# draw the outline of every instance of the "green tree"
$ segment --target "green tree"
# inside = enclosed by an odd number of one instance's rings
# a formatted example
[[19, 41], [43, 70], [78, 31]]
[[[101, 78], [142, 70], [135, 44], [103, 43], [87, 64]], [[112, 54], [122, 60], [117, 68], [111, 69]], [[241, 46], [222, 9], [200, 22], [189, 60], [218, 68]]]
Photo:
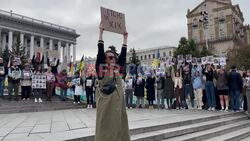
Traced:
[[10, 57], [9, 51], [8, 48], [5, 48], [1, 53], [1, 58], [3, 58], [3, 62], [4, 66], [7, 66], [8, 65], [8, 61]]
[[[129, 58], [129, 61], [126, 65], [126, 70], [127, 70], [131, 71], [128, 73], [135, 74], [137, 75], [137, 71], [138, 65], [139, 67], [141, 63], [138, 57], [137, 56], [135, 49], [134, 48], [130, 50], [131, 56], [131, 58]], [[128, 68], [129, 67], [131, 68]], [[134, 70], [136, 71], [133, 71]]]
[[16, 43], [12, 46], [12, 50], [10, 51], [9, 52], [11, 58], [19, 57], [21, 60], [22, 65], [24, 65], [27, 61], [28, 58], [26, 54], [26, 47], [22, 45], [20, 39], [18, 38]]
[[200, 57], [210, 56], [213, 55], [212, 51], [207, 49], [206, 47], [203, 47], [199, 54], [199, 58]]
[[202, 50], [199, 50], [194, 40], [193, 39], [189, 40], [188, 41], [186, 37], [181, 37], [181, 39], [180, 39], [178, 47], [174, 53], [174, 57], [177, 57], [179, 55], [184, 55], [184, 56], [188, 54], [190, 54], [194, 57], [202, 57], [206, 56], [213, 55], [212, 51], [211, 50], [207, 50], [206, 47], [203, 47]]
[[228, 52], [228, 57], [227, 68], [229, 69], [232, 65], [236, 65], [238, 69], [245, 70], [250, 69], [250, 45], [242, 47], [241, 48], [233, 49]]

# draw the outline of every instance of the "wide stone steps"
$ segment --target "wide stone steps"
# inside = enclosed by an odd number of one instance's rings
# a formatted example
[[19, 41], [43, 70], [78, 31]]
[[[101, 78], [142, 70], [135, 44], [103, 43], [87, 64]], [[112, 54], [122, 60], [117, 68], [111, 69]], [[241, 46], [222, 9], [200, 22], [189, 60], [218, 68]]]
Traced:
[[[212, 138], [211, 138], [205, 141], [223, 141], [221, 140], [226, 141], [238, 141], [242, 139], [242, 140], [250, 136], [250, 127], [245, 127], [247, 128], [242, 128], [242, 129], [231, 132], [223, 135]], [[250, 141], [249, 139], [248, 141]]]
[[66, 101], [61, 101], [59, 98], [55, 97], [54, 97], [51, 102], [49, 101], [44, 100], [42, 103], [35, 103], [33, 99], [25, 101], [21, 100], [17, 101], [8, 101], [8, 99], [0, 100], [0, 114], [18, 113], [29, 112], [49, 111], [56, 110], [73, 109], [77, 109], [86, 107], [86, 104], [80, 103], [82, 104], [73, 104], [73, 101], [71, 100]]
[[222, 117], [218, 117], [218, 119], [211, 120], [198, 123], [193, 122], [188, 125], [181, 125], [178, 127], [173, 127], [168, 129], [158, 130], [151, 132], [147, 132], [140, 134], [139, 134], [132, 136], [132, 141], [142, 141], [147, 140], [158, 141], [169, 138], [179, 136], [181, 136], [185, 134], [188, 134], [200, 131], [205, 131], [203, 130], [211, 129], [228, 124], [229, 124], [241, 121], [241, 120], [245, 120], [247, 118], [243, 115], [234, 115], [236, 116]]
[[[240, 121], [225, 125], [210, 129], [202, 131], [198, 131], [194, 133], [184, 135], [168, 139], [162, 140], [165, 141], [199, 141], [209, 139], [214, 137], [223, 135], [229, 133], [233, 132], [234, 131], [240, 130], [244, 128], [250, 127], [250, 121], [246, 119], [247, 120], [244, 120]], [[232, 139], [234, 137], [233, 135]]]
[[[229, 112], [222, 115], [218, 115], [201, 118], [190, 120], [185, 120], [185, 116], [183, 116], [183, 121], [179, 121], [158, 125], [150, 126], [146, 126], [139, 128], [130, 129], [131, 141], [165, 141], [172, 140], [170, 141], [187, 140], [196, 140], [198, 141], [213, 138], [217, 136], [221, 136], [221, 135], [240, 130], [247, 132], [246, 130], [250, 127], [250, 122], [244, 114], [240, 112], [234, 113]], [[94, 134], [84, 135], [80, 137], [69, 139], [70, 138], [64, 139], [61, 140], [72, 140], [76, 141], [81, 140], [90, 141], [94, 141]], [[245, 138], [248, 136], [246, 135], [243, 137]], [[234, 137], [236, 136], [232, 136], [232, 139]]]

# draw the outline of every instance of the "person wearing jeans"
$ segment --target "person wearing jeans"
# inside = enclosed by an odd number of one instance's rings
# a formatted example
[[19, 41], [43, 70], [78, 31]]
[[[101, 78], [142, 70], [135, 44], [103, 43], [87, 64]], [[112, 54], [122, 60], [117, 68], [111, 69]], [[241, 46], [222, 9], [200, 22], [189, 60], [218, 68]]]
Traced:
[[191, 102], [191, 107], [194, 108], [194, 97], [192, 85], [191, 73], [192, 65], [187, 63], [186, 64], [184, 67], [182, 72], [180, 73], [183, 73], [183, 78], [184, 88], [183, 86], [184, 90], [183, 103], [185, 105], [183, 105], [187, 110], [188, 108], [187, 100], [188, 98]]
[[229, 81], [228, 79], [229, 84], [229, 88], [231, 99], [231, 110], [238, 111], [239, 111], [240, 103], [240, 92], [242, 88], [243, 84], [242, 78], [240, 74], [236, 70], [236, 66], [232, 66], [231, 71], [229, 75]]
[[211, 65], [209, 65], [205, 68], [203, 68], [203, 73], [206, 77], [205, 88], [207, 100], [208, 106], [209, 107], [208, 110], [210, 110], [214, 111], [216, 106], [215, 93], [215, 89], [213, 81], [214, 77], [214, 73], [212, 68]]
[[127, 108], [132, 109], [133, 105], [133, 97], [134, 87], [134, 83], [132, 78], [130, 75], [126, 77], [125, 80], [125, 99]]
[[203, 105], [203, 100], [202, 102], [203, 94], [202, 84], [203, 86], [202, 81], [202, 76], [200, 71], [198, 70], [196, 70], [193, 75], [192, 80], [193, 87], [195, 96], [197, 101], [197, 108], [201, 110]]

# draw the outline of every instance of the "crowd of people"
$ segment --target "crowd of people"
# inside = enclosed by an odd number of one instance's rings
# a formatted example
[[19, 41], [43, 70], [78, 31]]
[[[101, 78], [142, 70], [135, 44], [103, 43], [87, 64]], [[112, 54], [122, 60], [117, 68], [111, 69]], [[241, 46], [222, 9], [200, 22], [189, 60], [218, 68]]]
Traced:
[[149, 109], [154, 109], [154, 102], [156, 102], [157, 108], [176, 109], [192, 109], [196, 108], [201, 110], [204, 109], [213, 111], [217, 109], [223, 111], [237, 111], [250, 109], [250, 104], [246, 104], [250, 102], [250, 70], [243, 72], [237, 70], [236, 66], [232, 66], [228, 72], [224, 67], [216, 66], [216, 67], [211, 64], [203, 65], [193, 65], [190, 63], [186, 63], [182, 65], [177, 67], [166, 67], [164, 71], [151, 70], [145, 73], [146, 74], [139, 73], [135, 75], [128, 74], [125, 79], [125, 97], [127, 108], [133, 108], [133, 95], [136, 96], [136, 107], [141, 108], [145, 107], [145, 100], [148, 100]]
[[[94, 103], [93, 97], [95, 80], [94, 77], [90, 76], [86, 78], [85, 83], [80, 75], [80, 71], [76, 71], [74, 75], [68, 75], [67, 69], [62, 69], [62, 71], [58, 73], [59, 59], [56, 63], [47, 58], [47, 65], [44, 65], [44, 58], [38, 54], [31, 59], [27, 59], [23, 66], [19, 58], [14, 57], [10, 58], [8, 65], [4, 66], [2, 57], [0, 60], [0, 96], [4, 98], [4, 89], [7, 88], [8, 90], [8, 97], [9, 101], [16, 100], [17, 102], [20, 98], [19, 93], [21, 90], [21, 100], [29, 100], [34, 98], [34, 102], [43, 102], [42, 98], [48, 101], [52, 101], [52, 96], [56, 96], [56, 87], [60, 88], [60, 97], [62, 101], [67, 101], [67, 90], [70, 89], [73, 91], [74, 103], [80, 103], [80, 96], [83, 92], [84, 88], [86, 88], [88, 103], [88, 108], [92, 108]], [[38, 79], [44, 79], [42, 78], [46, 79], [44, 83]]]

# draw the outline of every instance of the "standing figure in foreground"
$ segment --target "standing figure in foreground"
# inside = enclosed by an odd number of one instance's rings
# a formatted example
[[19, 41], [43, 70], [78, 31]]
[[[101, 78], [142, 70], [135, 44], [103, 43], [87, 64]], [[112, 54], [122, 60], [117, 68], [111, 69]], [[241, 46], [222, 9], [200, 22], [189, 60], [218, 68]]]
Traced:
[[18, 62], [17, 64], [16, 60], [13, 60], [13, 61], [12, 65], [13, 64], [8, 70], [8, 86], [9, 98], [10, 102], [12, 100], [12, 96], [13, 90], [14, 89], [15, 96], [15, 100], [18, 101], [18, 96], [20, 83], [21, 75], [21, 70], [18, 66]]
[[134, 94], [136, 97], [137, 98], [136, 105], [137, 108], [144, 108], [144, 92], [145, 82], [144, 78], [143, 78], [141, 73], [139, 73], [137, 79], [135, 83], [135, 92]]
[[[95, 141], [130, 141], [130, 137], [128, 124], [128, 120], [125, 106], [124, 97], [124, 90], [122, 86], [122, 78], [121, 74], [124, 68], [126, 60], [127, 44], [127, 40], [128, 34], [125, 32], [123, 36], [123, 45], [119, 57], [113, 48], [104, 52], [104, 48], [103, 33], [104, 29], [101, 24], [100, 26], [99, 40], [98, 47], [98, 51], [96, 63], [96, 69], [98, 77], [98, 86], [96, 90], [96, 103], [97, 107], [96, 122], [96, 132]], [[118, 67], [118, 70], [115, 70], [115, 67]]]
[[154, 108], [155, 92], [155, 78], [153, 74], [154, 73], [150, 73], [147, 77], [146, 81], [146, 85], [145, 87], [147, 91], [147, 99], [149, 103], [149, 109], [153, 109]]
[[[229, 103], [228, 90], [229, 92], [228, 81], [228, 77], [224, 69], [220, 68], [218, 73], [217, 76], [216, 87], [217, 85], [218, 94], [220, 99], [221, 109], [222, 110], [228, 111]], [[225, 110], [224, 108], [225, 106]]]
[[203, 73], [206, 77], [205, 87], [207, 100], [208, 104], [208, 108], [209, 106], [208, 110], [210, 110], [214, 111], [216, 106], [215, 92], [215, 88], [213, 80], [214, 78], [214, 72], [211, 65], [206, 66], [208, 67], [203, 68]]
[[231, 100], [231, 110], [238, 111], [239, 111], [240, 105], [240, 92], [242, 88], [243, 84], [243, 83], [240, 73], [237, 72], [236, 67], [237, 66], [232, 66], [231, 71], [229, 75], [229, 81], [228, 79], [229, 84], [229, 88]]
[[174, 96], [174, 84], [173, 80], [171, 76], [171, 68], [170, 70], [166, 72], [164, 82], [164, 98], [166, 98], [167, 104], [166, 102], [167, 106], [166, 104], [165, 108], [172, 109], [172, 104]]

